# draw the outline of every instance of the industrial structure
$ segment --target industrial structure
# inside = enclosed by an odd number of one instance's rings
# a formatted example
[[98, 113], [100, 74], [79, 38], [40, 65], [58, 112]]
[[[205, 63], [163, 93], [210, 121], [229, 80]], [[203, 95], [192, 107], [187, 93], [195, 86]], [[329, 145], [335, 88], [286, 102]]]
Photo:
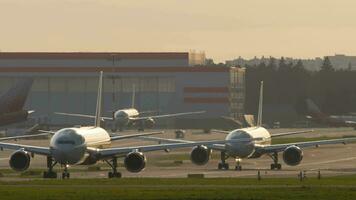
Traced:
[[130, 105], [132, 88], [136, 87], [136, 107], [143, 111], [155, 111], [160, 114], [200, 110], [207, 111], [202, 115], [193, 115], [174, 119], [162, 120], [156, 124], [162, 126], [175, 125], [180, 127], [193, 125], [198, 129], [202, 125], [207, 125], [206, 120], [216, 121], [222, 116], [232, 117], [236, 119], [242, 116], [244, 112], [245, 86], [245, 72], [243, 68], [235, 67], [216, 67], [204, 66], [202, 62], [197, 66], [191, 66], [189, 60], [190, 56], [188, 52], [175, 52], [133, 53], [107, 52], [103, 53], [93, 52], [68, 52], [64, 53], [54, 52], [0, 52], [0, 91], [3, 92], [19, 78], [31, 76], [35, 78], [31, 93], [27, 102], [26, 107], [36, 111], [32, 114], [36, 120], [59, 126], [73, 124], [92, 123], [90, 119], [61, 116], [52, 113], [57, 112], [68, 112], [90, 114], [94, 114], [95, 110], [98, 71], [104, 71], [104, 103], [103, 107], [104, 115], [111, 116], [113, 110]]

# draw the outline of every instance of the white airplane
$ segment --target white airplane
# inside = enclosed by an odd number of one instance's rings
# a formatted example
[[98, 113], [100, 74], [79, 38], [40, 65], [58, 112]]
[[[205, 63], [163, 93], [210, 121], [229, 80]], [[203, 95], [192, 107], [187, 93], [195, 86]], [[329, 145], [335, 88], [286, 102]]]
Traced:
[[[110, 121], [114, 122], [111, 131], [116, 132], [118, 127], [121, 132], [127, 126], [135, 125], [139, 125], [139, 131], [144, 131], [145, 128], [153, 128], [155, 124], [155, 120], [160, 118], [175, 117], [187, 115], [198, 114], [206, 113], [204, 111], [186, 112], [169, 114], [145, 116], [140, 116], [143, 114], [152, 112], [153, 111], [139, 112], [135, 107], [135, 86], [133, 86], [132, 100], [130, 108], [119, 109], [119, 110], [113, 112], [113, 117], [101, 117], [105, 121]], [[71, 113], [55, 112], [55, 114], [77, 117], [94, 118], [96, 116], [91, 115]]]
[[64, 128], [55, 132], [47, 131], [41, 131], [47, 133], [54, 134], [48, 147], [34, 146], [20, 144], [0, 142], [0, 149], [11, 149], [16, 151], [9, 158], [10, 167], [14, 170], [19, 171], [23, 171], [29, 168], [31, 158], [36, 154], [47, 157], [47, 165], [48, 171], [44, 171], [43, 178], [57, 178], [57, 173], [53, 171], [53, 167], [57, 164], [63, 165], [64, 169], [62, 174], [62, 178], [69, 178], [68, 165], [89, 165], [94, 164], [100, 160], [105, 161], [113, 170], [107, 174], [109, 178], [117, 177], [121, 177], [121, 173], [117, 171], [117, 159], [123, 156], [126, 169], [131, 172], [139, 172], [145, 168], [146, 162], [146, 158], [143, 152], [171, 149], [214, 144], [224, 144], [228, 141], [205, 141], [186, 143], [180, 143], [153, 145], [125, 147], [104, 148], [110, 145], [113, 140], [123, 139], [145, 135], [155, 134], [157, 133], [146, 133], [121, 136], [110, 136], [107, 131], [100, 127], [101, 118], [102, 86], [103, 73], [101, 71], [99, 80], [98, 93], [94, 126], [75, 128]]
[[[192, 162], [198, 165], [204, 165], [208, 162], [212, 150], [216, 150], [221, 152], [221, 161], [218, 165], [218, 169], [229, 169], [228, 163], [226, 163], [226, 159], [230, 158], [235, 158], [236, 163], [235, 170], [241, 170], [242, 168], [240, 163], [243, 158], [251, 159], [254, 158], [258, 158], [266, 154], [272, 158], [273, 162], [270, 167], [272, 169], [281, 169], [281, 165], [278, 161], [278, 152], [283, 152], [282, 158], [287, 165], [294, 166], [298, 165], [303, 160], [303, 153], [302, 148], [310, 147], [329, 144], [345, 144], [348, 142], [356, 141], [356, 138], [347, 138], [339, 139], [323, 140], [308, 142], [302, 142], [282, 144], [271, 144], [271, 139], [275, 137], [311, 132], [312, 130], [270, 134], [269, 131], [262, 127], [262, 115], [263, 93], [263, 82], [261, 82], [258, 118], [256, 126], [247, 128], [233, 130], [231, 131], [224, 131], [214, 130], [221, 133], [227, 134], [225, 140], [233, 140], [250, 139], [250, 141], [228, 142], [225, 144], [217, 144], [195, 147], [191, 153], [191, 158]], [[161, 143], [188, 143], [193, 141], [170, 139], [166, 139], [155, 137], [141, 137], [141, 139], [154, 141], [158, 141]], [[263, 138], [258, 140], [257, 138]]]

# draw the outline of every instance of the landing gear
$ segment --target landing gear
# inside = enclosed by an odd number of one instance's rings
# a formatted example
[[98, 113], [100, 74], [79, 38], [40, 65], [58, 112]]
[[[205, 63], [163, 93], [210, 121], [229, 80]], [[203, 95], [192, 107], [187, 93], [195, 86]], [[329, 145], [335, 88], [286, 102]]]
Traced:
[[53, 158], [49, 156], [47, 156], [47, 165], [48, 171], [45, 171], [43, 174], [43, 178], [57, 178], [57, 173], [53, 171], [53, 167], [58, 163], [56, 162], [54, 162]]
[[236, 163], [235, 170], [240, 171], [242, 170], [241, 161], [241, 159], [240, 158], [236, 158], [235, 161]]
[[111, 129], [112, 133], [116, 132], [117, 130], [117, 128], [116, 127], [112, 127]]
[[176, 130], [175, 133], [175, 137], [176, 139], [180, 139], [184, 138], [185, 134], [185, 130], [179, 129], [181, 130]]
[[121, 178], [122, 176], [122, 174], [121, 173], [117, 171], [117, 159], [115, 156], [111, 161], [111, 162], [107, 160], [105, 160], [110, 167], [111, 167], [113, 171], [112, 172], [108, 172], [108, 178]]
[[62, 179], [67, 179], [65, 178], [69, 179], [70, 177], [70, 173], [68, 171], [68, 165], [64, 165], [64, 170], [62, 174]]
[[275, 152], [269, 156], [273, 159], [274, 164], [273, 162], [271, 165], [271, 170], [276, 170], [274, 169], [281, 170], [281, 168], [282, 168], [280, 163], [278, 163], [278, 154], [279, 153]]
[[226, 156], [226, 152], [225, 151], [221, 151], [221, 163], [218, 164], [218, 168], [219, 170], [223, 169], [227, 170], [229, 169], [229, 165], [230, 164], [226, 163], [226, 159], [229, 157]]

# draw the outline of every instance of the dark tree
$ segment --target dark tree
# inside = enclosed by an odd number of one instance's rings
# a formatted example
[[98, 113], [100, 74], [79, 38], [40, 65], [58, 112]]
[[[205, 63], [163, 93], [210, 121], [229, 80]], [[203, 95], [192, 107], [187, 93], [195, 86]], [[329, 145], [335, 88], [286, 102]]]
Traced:
[[294, 64], [294, 69], [297, 70], [303, 70], [304, 71], [305, 70], [303, 62], [299, 59], [295, 65]]
[[269, 62], [267, 66], [270, 70], [276, 70], [277, 66], [276, 63], [276, 59], [274, 57], [270, 57]]
[[214, 60], [210, 58], [206, 58], [205, 63], [207, 66], [214, 66], [215, 65]]
[[321, 67], [321, 71], [324, 72], [331, 72], [335, 71], [328, 57], [326, 56], [325, 56]]

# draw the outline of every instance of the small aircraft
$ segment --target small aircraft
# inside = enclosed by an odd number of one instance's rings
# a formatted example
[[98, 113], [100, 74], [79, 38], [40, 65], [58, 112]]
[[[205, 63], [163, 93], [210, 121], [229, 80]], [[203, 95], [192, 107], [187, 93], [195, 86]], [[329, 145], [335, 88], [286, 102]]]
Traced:
[[[141, 116], [144, 114], [150, 113], [153, 111], [149, 111], [139, 112], [135, 107], [135, 86], [133, 86], [132, 100], [130, 108], [125, 108], [114, 111], [112, 117], [101, 117], [105, 121], [113, 121], [112, 132], [116, 132], [118, 127], [121, 132], [125, 127], [138, 125], [138, 130], [143, 132], [145, 128], [153, 128], [156, 122], [155, 120], [161, 118], [175, 117], [188, 115], [199, 114], [205, 113], [205, 111], [201, 111], [187, 112], [168, 114], [159, 115]], [[95, 118], [95, 116], [91, 115], [71, 113], [55, 112], [55, 114], [69, 116], [78, 117], [91, 118]]]
[[321, 124], [325, 124], [334, 127], [352, 127], [356, 129], [356, 116], [352, 115], [328, 115], [322, 112], [316, 104], [310, 99], [306, 99], [305, 102], [306, 102], [307, 118]]

